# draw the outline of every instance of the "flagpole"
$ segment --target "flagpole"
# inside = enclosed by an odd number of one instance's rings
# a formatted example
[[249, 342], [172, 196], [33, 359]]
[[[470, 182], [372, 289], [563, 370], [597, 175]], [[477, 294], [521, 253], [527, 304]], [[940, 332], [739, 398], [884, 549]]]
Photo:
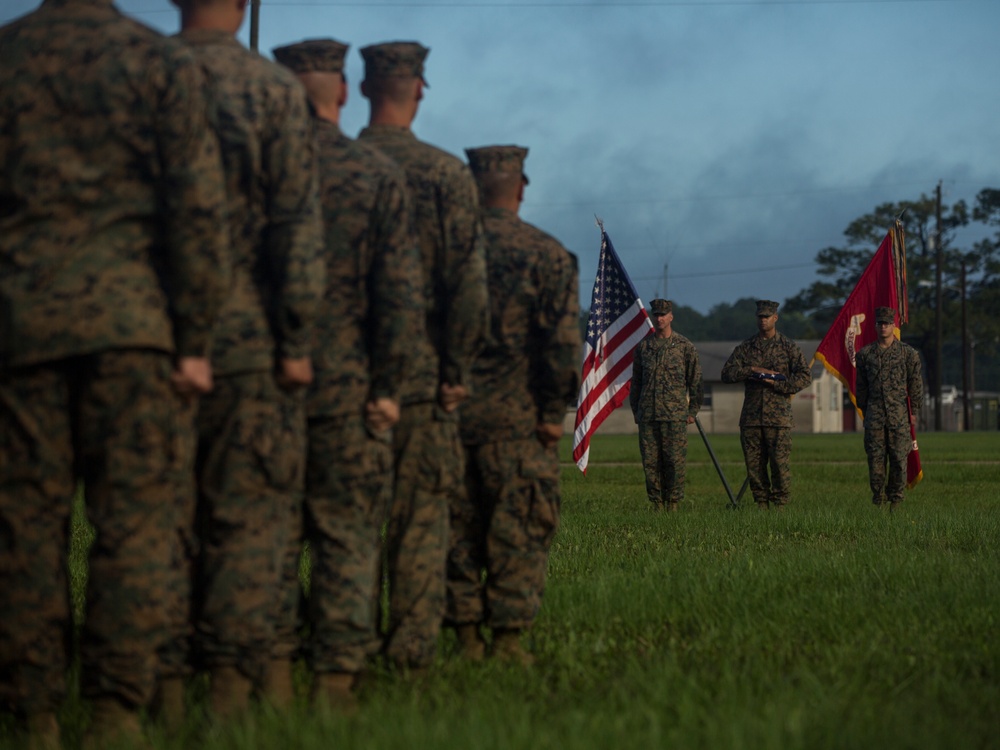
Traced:
[[725, 490], [729, 498], [730, 505], [733, 509], [737, 509], [738, 505], [727, 479], [721, 466], [709, 441], [706, 433], [699, 419], [696, 415], [694, 420], [703, 440], [707, 450], [721, 480]]
[[259, 15], [261, 0], [250, 0], [250, 26], [249, 35], [250, 49], [254, 51], [258, 51], [259, 31]]

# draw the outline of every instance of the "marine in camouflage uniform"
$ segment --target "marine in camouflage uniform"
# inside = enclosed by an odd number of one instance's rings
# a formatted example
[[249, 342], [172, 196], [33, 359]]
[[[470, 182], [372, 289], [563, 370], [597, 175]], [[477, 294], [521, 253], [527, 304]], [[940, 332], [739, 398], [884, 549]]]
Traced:
[[224, 0], [174, 0], [182, 12], [182, 37], [207, 71], [209, 96], [226, 172], [234, 280], [213, 337], [212, 361], [217, 387], [201, 402], [197, 420], [198, 529], [201, 547], [195, 583], [195, 615], [197, 656], [212, 675], [209, 702], [212, 712], [223, 718], [245, 708], [251, 691], [264, 685], [281, 614], [284, 556], [292, 538], [300, 534], [305, 445], [304, 387], [311, 379], [310, 353], [313, 323], [323, 289], [322, 230], [312, 130], [304, 88], [288, 70], [242, 47], [232, 33], [242, 22], [243, 6]]
[[686, 474], [687, 425], [694, 422], [703, 400], [702, 374], [696, 349], [688, 339], [672, 330], [672, 304], [669, 300], [655, 299], [650, 304], [655, 330], [635, 347], [629, 402], [639, 430], [639, 442], [646, 482], [647, 495], [654, 509], [676, 511], [683, 497]]
[[[313, 671], [313, 699], [348, 704], [355, 675], [363, 669], [368, 650], [377, 639], [375, 593], [381, 581], [380, 531], [386, 519], [392, 475], [391, 430], [397, 420], [409, 349], [408, 333], [423, 322], [422, 274], [416, 243], [410, 229], [410, 213], [405, 174], [398, 165], [369, 145], [347, 138], [339, 128], [340, 111], [348, 95], [343, 70], [347, 45], [331, 39], [316, 39], [274, 49], [275, 59], [293, 70], [304, 84], [313, 107], [325, 232], [326, 291], [320, 311], [314, 348], [314, 381], [307, 396], [308, 436], [305, 530], [311, 556], [311, 581], [306, 620], [310, 635], [308, 659]], [[297, 554], [291, 554], [288, 574], [293, 599], [298, 587]], [[294, 622], [295, 607], [290, 605], [288, 622]]]
[[86, 615], [81, 637], [82, 693], [95, 702], [87, 743], [102, 744], [115, 734], [139, 735], [138, 710], [150, 702], [155, 688], [157, 653], [168, 637], [171, 533], [177, 522], [174, 488], [180, 472], [186, 398], [212, 387], [207, 354], [211, 329], [228, 285], [223, 179], [217, 143], [208, 131], [201, 71], [186, 48], [122, 16], [109, 0], [46, 0], [40, 8], [0, 30], [0, 247], [0, 545], [0, 710], [11, 709], [26, 720], [34, 743], [59, 745], [55, 713], [66, 693], [72, 613], [66, 575], [71, 507], [80, 482], [96, 538], [90, 552]]
[[745, 382], [745, 396], [740, 419], [741, 439], [750, 487], [758, 509], [766, 510], [772, 505], [780, 509], [790, 501], [790, 458], [791, 448], [790, 431], [793, 425], [791, 400], [793, 395], [811, 384], [811, 374], [802, 352], [794, 342], [776, 330], [778, 302], [760, 300], [755, 304], [759, 333], [738, 345], [724, 365], [721, 376], [724, 383]]
[[456, 626], [465, 654], [477, 658], [483, 650], [479, 625], [492, 627], [494, 655], [531, 662], [519, 641], [520, 633], [530, 628], [540, 609], [545, 583], [548, 552], [560, 518], [558, 443], [567, 406], [575, 399], [579, 388], [580, 348], [577, 260], [552, 237], [517, 217], [524, 189], [523, 162], [528, 150], [517, 146], [493, 146], [466, 150], [483, 204], [483, 220], [486, 232], [491, 327], [487, 345], [472, 367], [472, 396], [462, 407], [460, 430], [466, 453], [466, 493], [455, 498], [452, 508], [452, 540], [448, 563], [448, 621]]
[[[864, 419], [864, 445], [868, 460], [870, 485], [874, 504], [879, 505], [888, 500], [891, 510], [895, 510], [904, 498], [907, 457], [912, 445], [911, 424], [915, 424], [916, 415], [912, 413], [911, 405], [922, 403], [921, 363], [917, 350], [895, 338], [895, 309], [881, 306], [875, 313], [877, 340], [862, 348], [856, 359], [856, 401]], [[886, 467], [888, 463], [888, 484], [886, 484]]]
[[429, 50], [413, 41], [371, 45], [360, 50], [366, 64], [362, 92], [371, 102], [371, 121], [358, 137], [396, 161], [405, 171], [413, 214], [412, 224], [419, 243], [426, 311], [426, 336], [415, 332], [410, 341], [412, 363], [401, 395], [402, 414], [393, 436], [395, 480], [386, 544], [389, 586], [389, 623], [384, 652], [394, 664], [422, 671], [433, 661], [445, 607], [445, 569], [448, 544], [449, 502], [460, 489], [465, 466], [458, 431], [457, 407], [470, 390], [472, 362], [488, 330], [485, 249], [474, 180], [465, 164], [455, 157], [416, 138], [410, 128], [423, 94], [423, 63]]

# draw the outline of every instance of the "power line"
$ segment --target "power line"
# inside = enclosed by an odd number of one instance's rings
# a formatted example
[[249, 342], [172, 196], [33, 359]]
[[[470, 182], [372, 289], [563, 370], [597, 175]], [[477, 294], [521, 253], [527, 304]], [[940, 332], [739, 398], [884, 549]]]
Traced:
[[[274, 7], [291, 8], [295, 7], [314, 8], [318, 7], [341, 8], [515, 8], [601, 8], [630, 7], [635, 8], [706, 7], [799, 6], [803, 7], [829, 5], [889, 5], [959, 3], [982, 3], [988, 0], [623, 0], [619, 2], [604, 0], [589, 2], [582, 0], [571, 0], [567, 2], [556, 2], [516, 0], [509, 2], [494, 1], [476, 2], [469, 0], [440, 0], [436, 2], [395, 0], [374, 3], [363, 0], [350, 0], [338, 2], [290, 0], [285, 2], [263, 2], [261, 8]], [[174, 9], [152, 9], [148, 10], [125, 10], [128, 14], [137, 16], [176, 13]]]
[[623, 0], [619, 2], [604, 1], [588, 2], [572, 0], [568, 2], [547, 2], [531, 1], [495, 2], [491, 0], [480, 2], [457, 0], [443, 0], [436, 2], [405, 2], [401, 0], [375, 3], [358, 1], [336, 2], [304, 2], [293, 0], [289, 2], [272, 2], [267, 5], [287, 7], [364, 7], [369, 8], [398, 7], [426, 8], [430, 7], [451, 8], [510, 8], [649, 7], [743, 7], [779, 5], [785, 6], [856, 5], [952, 3], [959, 2], [985, 2], [985, 0], [742, 0]]

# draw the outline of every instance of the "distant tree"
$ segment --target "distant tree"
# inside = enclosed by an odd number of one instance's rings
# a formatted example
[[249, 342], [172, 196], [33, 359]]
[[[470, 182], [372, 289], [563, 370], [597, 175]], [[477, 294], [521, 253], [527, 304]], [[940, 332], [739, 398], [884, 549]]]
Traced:
[[[712, 307], [706, 316], [689, 307], [679, 306], [674, 308], [674, 329], [693, 341], [740, 341], [754, 334], [756, 330], [754, 319], [756, 311], [756, 300], [752, 298], [742, 298], [733, 303], [719, 303]], [[816, 338], [816, 334], [811, 319], [807, 316], [797, 312], [786, 313], [783, 307], [779, 310], [778, 330], [791, 338], [798, 339]]]

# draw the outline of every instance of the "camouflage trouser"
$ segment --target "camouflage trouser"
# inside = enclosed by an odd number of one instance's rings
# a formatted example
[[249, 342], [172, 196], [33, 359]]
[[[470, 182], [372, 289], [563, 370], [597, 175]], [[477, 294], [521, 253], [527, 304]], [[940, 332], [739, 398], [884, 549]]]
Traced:
[[647, 498], [654, 504], [677, 504], [683, 499], [686, 474], [687, 426], [686, 422], [649, 421], [639, 423], [639, 442], [646, 482]]
[[377, 634], [375, 593], [381, 581], [381, 529], [387, 514], [392, 472], [392, 454], [388, 432], [380, 438], [370, 434], [360, 413], [342, 417], [309, 420], [306, 490], [305, 535], [309, 543], [312, 564], [307, 615], [311, 636], [308, 659], [315, 673], [360, 672]]
[[198, 415], [198, 527], [201, 547], [195, 589], [198, 652], [207, 667], [234, 666], [252, 680], [259, 680], [272, 651], [278, 625], [284, 615], [284, 572], [289, 548], [301, 530], [302, 492], [305, 458], [305, 421], [302, 394], [290, 394], [278, 387], [271, 373], [261, 372], [217, 377], [213, 391], [201, 400]]
[[412, 667], [426, 667], [433, 661], [446, 606], [445, 581], [449, 531], [449, 509], [451, 500], [461, 489], [464, 459], [456, 422], [440, 416], [434, 403], [403, 405], [400, 421], [393, 432], [395, 477], [386, 542], [389, 592], [389, 621], [385, 647], [386, 656], [395, 664]]
[[741, 443], [745, 459], [750, 489], [757, 504], [769, 503], [778, 506], [786, 505], [790, 500], [790, 457], [791, 449], [790, 428], [753, 426], [741, 428]]
[[547, 450], [534, 438], [468, 447], [466, 454], [466, 494], [453, 502], [451, 514], [451, 546], [448, 562], [448, 621], [455, 624], [486, 622], [493, 628], [525, 629], [531, 626], [540, 609], [546, 579], [548, 553], [559, 523], [560, 503], [558, 458], [554, 447]]
[[182, 402], [177, 414], [178, 421], [183, 425], [182, 439], [178, 441], [178, 470], [175, 482], [176, 496], [176, 525], [172, 542], [169, 570], [170, 577], [164, 593], [163, 603], [167, 610], [170, 624], [170, 636], [159, 652], [159, 678], [187, 677], [194, 672], [192, 653], [194, 631], [193, 610], [193, 584], [194, 568], [198, 555], [198, 541], [195, 529], [197, 486], [195, 476], [195, 457], [197, 442], [195, 420], [197, 409], [197, 400]]
[[149, 703], [155, 686], [157, 651], [168, 637], [168, 617], [164, 603], [175, 511], [175, 481], [182, 427], [178, 422], [179, 402], [170, 385], [171, 357], [165, 353], [145, 350], [113, 350], [36, 366], [0, 371], [0, 698], [0, 702], [18, 711], [32, 712], [55, 709], [65, 694], [71, 614], [66, 573], [70, 511], [79, 478], [83, 483], [89, 516], [97, 535], [90, 552], [86, 615], [81, 644], [83, 693], [89, 697], [115, 697], [136, 707]]
[[[912, 437], [908, 426], [893, 428], [887, 426], [869, 427], [866, 423], [864, 435], [864, 447], [868, 458], [869, 476], [873, 502], [880, 503], [886, 499], [891, 502], [899, 502], [903, 500], [906, 476], [907, 457], [912, 445]], [[888, 483], [886, 486], [886, 467], [888, 463]]]

